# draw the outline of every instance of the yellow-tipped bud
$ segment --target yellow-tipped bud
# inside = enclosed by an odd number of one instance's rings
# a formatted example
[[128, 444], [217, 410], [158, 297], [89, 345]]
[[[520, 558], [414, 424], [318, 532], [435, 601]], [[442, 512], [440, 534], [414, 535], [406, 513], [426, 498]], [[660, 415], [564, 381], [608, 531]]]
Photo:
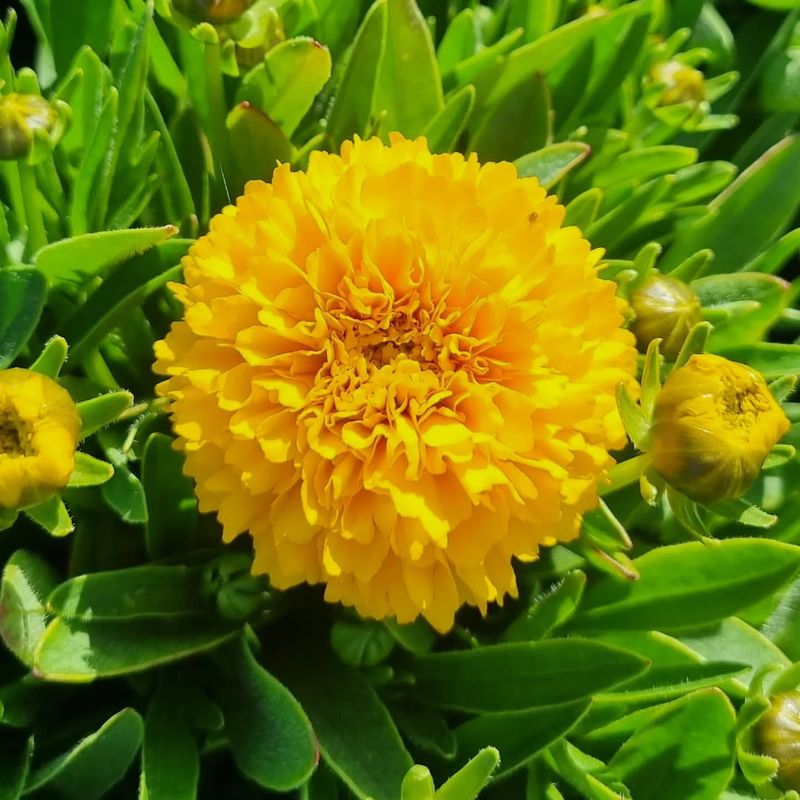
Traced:
[[13, 368], [0, 371], [0, 509], [17, 509], [43, 502], [65, 487], [73, 471], [81, 423], [77, 408], [69, 393], [51, 378], [25, 369]]
[[670, 360], [675, 360], [688, 334], [696, 324], [702, 321], [701, 306], [698, 296], [686, 283], [667, 275], [654, 275], [644, 280], [631, 295], [630, 302], [636, 316], [632, 326], [640, 352], [645, 352], [652, 341], [657, 338], [661, 339], [661, 352]]
[[15, 160], [27, 157], [33, 148], [35, 136], [38, 130], [48, 135], [55, 129], [58, 121], [58, 113], [48, 101], [37, 95], [11, 93], [0, 97], [0, 160]]
[[744, 365], [710, 354], [693, 355], [685, 365], [674, 370], [659, 393], [654, 410], [650, 451], [656, 471], [671, 485], [692, 499], [706, 504], [739, 498], [757, 477], [769, 452], [789, 427], [789, 422], [759, 373]]
[[171, 0], [174, 10], [196, 23], [208, 22], [214, 25], [219, 25], [234, 21], [244, 14], [253, 4], [255, 0]]
[[689, 102], [697, 104], [705, 100], [707, 96], [704, 76], [702, 72], [677, 60], [671, 60], [656, 64], [651, 71], [651, 77], [653, 81], [664, 86], [658, 102], [662, 106], [674, 105]]
[[791, 691], [778, 694], [771, 698], [771, 707], [759, 719], [756, 729], [756, 743], [762, 754], [767, 755], [777, 760], [779, 765], [777, 776], [777, 781], [786, 789], [800, 790], [800, 691]]

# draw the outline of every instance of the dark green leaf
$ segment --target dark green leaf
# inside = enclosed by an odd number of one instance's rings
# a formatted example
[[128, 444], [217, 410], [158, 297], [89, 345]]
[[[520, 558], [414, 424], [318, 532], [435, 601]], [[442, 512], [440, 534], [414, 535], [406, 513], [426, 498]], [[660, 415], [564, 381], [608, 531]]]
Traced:
[[428, 140], [429, 149], [435, 153], [444, 153], [452, 151], [455, 147], [459, 137], [465, 128], [475, 101], [475, 88], [471, 85], [467, 85], [453, 92], [448, 98], [443, 108], [431, 120], [422, 133]]
[[553, 587], [545, 594], [534, 598], [529, 608], [507, 627], [502, 639], [509, 642], [538, 640], [543, 638], [555, 628], [565, 623], [575, 612], [580, 602], [586, 582], [586, 575], [578, 569], [567, 574], [561, 582]]
[[334, 651], [344, 662], [357, 667], [369, 667], [380, 663], [390, 654], [395, 645], [395, 640], [393, 636], [381, 622], [369, 620], [360, 620], [342, 619], [335, 622], [331, 631], [331, 644]]
[[531, 643], [525, 642], [485, 646], [474, 650], [445, 652], [416, 657], [412, 664], [412, 671], [416, 679], [416, 697], [437, 707], [479, 712], [515, 711], [552, 704], [570, 702], [610, 688], [644, 671], [648, 662], [630, 653], [592, 641], [573, 638]]
[[0, 269], [0, 370], [8, 367], [24, 347], [35, 328], [43, 309], [46, 295], [46, 281], [39, 271], [32, 269]]
[[33, 749], [33, 739], [28, 732], [5, 729], [0, 728], [0, 800], [19, 800], [22, 794], [27, 777]]

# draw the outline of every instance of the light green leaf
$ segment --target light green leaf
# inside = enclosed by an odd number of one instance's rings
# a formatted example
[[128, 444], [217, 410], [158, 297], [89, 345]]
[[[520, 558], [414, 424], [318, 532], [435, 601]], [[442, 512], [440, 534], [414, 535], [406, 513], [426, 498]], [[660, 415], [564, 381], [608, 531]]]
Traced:
[[735, 743], [735, 711], [720, 689], [711, 688], [696, 692], [667, 705], [624, 744], [609, 763], [609, 768], [628, 788], [637, 800], [662, 800], [664, 787], [661, 782], [653, 779], [654, 775], [669, 774], [670, 791], [683, 800], [717, 800], [733, 775]]
[[436, 792], [435, 796], [436, 800], [474, 800], [485, 785], [500, 762], [500, 755], [495, 747], [486, 747], [475, 756], [463, 767], [446, 781]]
[[442, 153], [451, 152], [455, 147], [459, 137], [465, 128], [475, 101], [475, 88], [471, 85], [467, 85], [452, 93], [448, 98], [443, 108], [430, 121], [421, 134], [427, 138], [430, 151], [436, 153]]
[[53, 336], [45, 345], [41, 353], [29, 368], [31, 371], [43, 374], [54, 379], [57, 378], [66, 359], [68, 351], [68, 345], [65, 339], [60, 336]]
[[116, 391], [95, 397], [77, 404], [78, 411], [81, 418], [81, 439], [85, 438], [106, 425], [116, 420], [120, 414], [132, 405], [133, 395], [127, 391]]
[[72, 488], [101, 485], [112, 478], [114, 474], [114, 469], [109, 463], [95, 458], [85, 453], [78, 452], [75, 456], [75, 467], [67, 485]]
[[55, 496], [41, 504], [25, 508], [23, 513], [53, 536], [62, 537], [71, 533], [75, 528], [67, 509], [59, 495]]
[[770, 540], [750, 539], [728, 539], [723, 541], [693, 542], [659, 547], [633, 560], [632, 565], [640, 575], [637, 581], [623, 583], [605, 575], [586, 589], [581, 609], [568, 625], [576, 630], [621, 629], [670, 630], [695, 627], [720, 620], [775, 592], [796, 573], [800, 565], [800, 548]]
[[514, 162], [520, 177], [536, 177], [544, 188], [549, 188], [554, 185], [589, 156], [590, 149], [587, 145], [577, 142], [563, 142], [547, 146], [519, 158]]
[[123, 778], [137, 753], [142, 742], [143, 726], [139, 713], [127, 707], [109, 719], [99, 730], [83, 739], [69, 751], [37, 769], [30, 775], [26, 788], [26, 794], [43, 788], [55, 796], [69, 800], [98, 800]]
[[604, 188], [616, 183], [634, 180], [640, 182], [662, 175], [674, 172], [678, 169], [692, 165], [697, 159], [698, 153], [695, 148], [673, 145], [659, 145], [624, 152], [613, 162], [595, 174], [593, 182], [595, 186]]
[[147, 522], [147, 510], [144, 492], [139, 478], [129, 470], [123, 458], [114, 460], [114, 475], [102, 485], [101, 492], [103, 498], [108, 504], [120, 517], [125, 522], [135, 525]]
[[46, 628], [48, 615], [44, 605], [46, 598], [57, 582], [56, 576], [49, 564], [33, 553], [18, 549], [5, 564], [0, 585], [0, 636], [8, 649], [29, 667], [32, 663], [35, 649]]
[[296, 37], [279, 43], [268, 51], [263, 61], [247, 73], [242, 80], [236, 98], [238, 103], [249, 102], [268, 116], [288, 137], [292, 135], [331, 74], [331, 57], [327, 47], [308, 37]]
[[178, 229], [171, 224], [160, 227], [97, 232], [80, 235], [50, 244], [40, 250], [36, 256], [36, 266], [45, 276], [51, 285], [68, 282], [81, 283], [92, 277], [101, 276], [111, 267], [164, 241], [174, 235]]
[[[572, 638], [535, 642], [521, 642], [486, 646], [468, 651], [453, 651], [417, 656], [410, 666], [416, 680], [415, 697], [440, 708], [479, 712], [516, 711], [546, 705], [574, 701], [609, 688], [642, 672], [649, 663], [632, 654], [593, 641]], [[497, 676], [503, 674], [504, 680], [498, 681]]]
[[0, 370], [8, 367], [26, 344], [40, 318], [44, 305], [46, 294], [46, 282], [41, 272], [33, 269], [15, 269], [1, 268], [0, 273]]
[[429, 768], [419, 765], [414, 765], [406, 774], [402, 782], [400, 796], [401, 800], [434, 800], [435, 789], [432, 777]]
[[722, 350], [720, 354], [731, 360], [744, 363], [763, 374], [765, 378], [772, 380], [785, 376], [794, 376], [800, 374], [800, 345], [768, 342], [733, 347]]
[[588, 228], [596, 217], [603, 199], [603, 191], [598, 188], [592, 188], [582, 193], [569, 202], [566, 207], [566, 214], [563, 225], [565, 226], [576, 226], [582, 230]]
[[414, 0], [387, 0], [387, 13], [386, 44], [378, 75], [374, 100], [374, 113], [379, 114], [386, 112], [380, 128], [385, 134], [397, 130], [409, 138], [419, 135], [444, 106], [440, 76], [429, 29]]

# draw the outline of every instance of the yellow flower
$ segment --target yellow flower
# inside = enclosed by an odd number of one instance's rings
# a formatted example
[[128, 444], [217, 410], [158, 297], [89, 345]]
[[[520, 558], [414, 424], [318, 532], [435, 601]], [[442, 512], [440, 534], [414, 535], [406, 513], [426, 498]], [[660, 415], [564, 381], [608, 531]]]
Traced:
[[421, 614], [443, 632], [463, 602], [481, 607], [517, 592], [511, 558], [535, 559], [540, 545], [576, 537], [581, 513], [596, 503], [596, 483], [612, 461], [607, 451], [625, 442], [614, 399], [616, 383], [629, 378], [636, 364], [632, 335], [622, 329], [622, 302], [615, 297], [615, 284], [596, 277], [599, 257], [576, 228], [561, 228], [565, 210], [532, 179], [519, 179], [511, 163], [480, 165], [475, 156], [431, 155], [424, 139], [409, 141], [394, 135], [388, 147], [376, 139], [344, 143], [340, 155], [312, 152], [306, 173], [278, 166], [270, 183], [251, 181], [235, 207], [226, 207], [184, 260], [185, 284], [171, 286], [186, 312], [157, 349], [156, 371], [171, 376], [158, 390], [172, 400], [173, 424], [203, 511], [217, 510], [226, 541], [249, 529], [255, 544], [254, 571], [268, 573], [275, 588], [324, 581], [327, 599], [353, 605], [363, 615], [409, 622]]
[[737, 498], [742, 495], [759, 474], [767, 454], [789, 428], [789, 423], [781, 407], [773, 397], [760, 374], [747, 366], [710, 354], [693, 355], [686, 365], [673, 371], [657, 397], [654, 411], [650, 451], [655, 469], [669, 483], [694, 500], [711, 503]]
[[695, 292], [683, 282], [668, 275], [653, 275], [644, 280], [631, 295], [630, 302], [636, 317], [631, 327], [636, 337], [638, 346], [642, 352], [646, 351], [651, 341], [657, 338], [661, 338], [661, 350], [668, 359], [675, 360], [688, 334], [695, 325], [702, 321], [701, 307], [699, 299]]
[[81, 424], [76, 406], [68, 392], [49, 377], [25, 369], [13, 368], [0, 371], [0, 509], [15, 509], [38, 504], [48, 499], [66, 485], [74, 469], [75, 455]]

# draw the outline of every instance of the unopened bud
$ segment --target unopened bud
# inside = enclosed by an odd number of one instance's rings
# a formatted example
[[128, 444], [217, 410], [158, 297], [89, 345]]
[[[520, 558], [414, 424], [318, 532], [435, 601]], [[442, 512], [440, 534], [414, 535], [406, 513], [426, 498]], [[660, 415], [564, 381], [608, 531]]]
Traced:
[[761, 753], [777, 760], [779, 765], [776, 779], [784, 789], [800, 790], [800, 691], [791, 691], [778, 694], [771, 698], [771, 707], [759, 719], [756, 729], [756, 743]]
[[50, 134], [55, 128], [58, 121], [58, 114], [52, 105], [39, 95], [10, 93], [5, 95], [0, 95], [0, 160], [18, 160], [28, 156], [34, 145], [34, 138], [37, 133]]
[[743, 494], [759, 474], [767, 455], [789, 427], [789, 422], [760, 374], [747, 366], [709, 353], [691, 356], [686, 365], [674, 370], [659, 393], [654, 410], [650, 451], [656, 471], [671, 485], [692, 499], [709, 504], [737, 498]]
[[645, 352], [652, 341], [657, 338], [661, 339], [661, 351], [668, 360], [675, 360], [688, 334], [696, 324], [702, 321], [701, 306], [698, 296], [686, 283], [667, 275], [654, 275], [644, 280], [631, 295], [630, 304], [636, 315], [632, 328], [640, 351]]
[[660, 106], [674, 105], [689, 102], [697, 104], [705, 100], [707, 96], [704, 76], [702, 72], [675, 59], [655, 65], [651, 71], [651, 77], [653, 81], [665, 86], [658, 100]]
[[174, 10], [191, 20], [197, 23], [207, 22], [216, 25], [228, 23], [237, 19], [251, 7], [255, 0], [171, 0]]

